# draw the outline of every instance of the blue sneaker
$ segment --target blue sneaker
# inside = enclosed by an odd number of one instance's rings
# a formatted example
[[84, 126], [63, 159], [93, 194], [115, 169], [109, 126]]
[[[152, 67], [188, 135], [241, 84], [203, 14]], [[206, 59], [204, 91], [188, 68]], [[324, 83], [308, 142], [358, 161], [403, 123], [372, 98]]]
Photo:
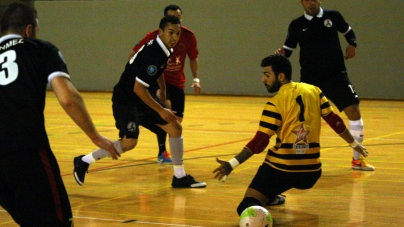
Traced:
[[160, 155], [158, 156], [157, 161], [158, 163], [165, 164], [172, 164], [172, 160], [169, 153], [166, 151], [165, 151]]

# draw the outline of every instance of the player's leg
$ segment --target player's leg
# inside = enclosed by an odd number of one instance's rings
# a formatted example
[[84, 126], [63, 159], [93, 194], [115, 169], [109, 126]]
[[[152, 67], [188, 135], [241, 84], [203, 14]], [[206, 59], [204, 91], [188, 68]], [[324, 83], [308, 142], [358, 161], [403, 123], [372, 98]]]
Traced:
[[[320, 88], [323, 92], [337, 107], [340, 112], [344, 112], [349, 120], [349, 129], [351, 133], [357, 142], [363, 143], [364, 135], [364, 126], [359, 106], [360, 100], [348, 78], [347, 73], [337, 73], [328, 75], [329, 79], [321, 84]], [[374, 171], [374, 166], [367, 163], [362, 155], [353, 149], [352, 148], [353, 153], [352, 164], [353, 169], [370, 171]]]
[[28, 151], [14, 152], [9, 157], [8, 162], [3, 170], [10, 171], [6, 173], [9, 177], [6, 181], [11, 190], [14, 194], [14, 199], [15, 205], [14, 210], [10, 212], [16, 222], [21, 226], [73, 226], [73, 218], [67, 193], [62, 179], [60, 173], [59, 167], [55, 158], [51, 151], [41, 150], [26, 150]]
[[171, 164], [172, 162], [172, 160], [166, 148], [167, 133], [161, 128], [158, 126], [154, 124], [150, 124], [146, 123], [142, 125], [142, 126], [146, 128], [152, 132], [156, 134], [157, 139], [158, 143], [158, 150], [157, 161], [158, 163], [167, 164]]
[[183, 143], [182, 130], [182, 126], [179, 121], [177, 121], [167, 124], [159, 115], [158, 118], [156, 117], [155, 121], [158, 125], [160, 127], [168, 133], [169, 137], [169, 141], [170, 149], [172, 157], [174, 172], [173, 180], [172, 183], [172, 187], [177, 188], [201, 188], [206, 187], [206, 183], [197, 181], [190, 175], [186, 173], [183, 162], [184, 147]]
[[[113, 112], [116, 123], [116, 126], [119, 131], [119, 139], [114, 141], [115, 147], [120, 154], [124, 153], [125, 151], [132, 150], [137, 144], [139, 133], [139, 126], [138, 119], [135, 114], [136, 109], [132, 106], [118, 105], [113, 105]], [[109, 152], [103, 149], [99, 148], [86, 155], [82, 155], [78, 156], [73, 159], [74, 167], [73, 174], [76, 181], [79, 185], [84, 185], [85, 175], [88, 170], [90, 164], [94, 163], [96, 161], [110, 156]]]
[[168, 94], [166, 95], [170, 97], [169, 98], [171, 102], [171, 110], [175, 111], [175, 115], [181, 124], [184, 116], [185, 104], [185, 95], [184, 90], [169, 84], [166, 84]]
[[[245, 193], [243, 199], [237, 208], [237, 212], [239, 215], [247, 208], [254, 205], [263, 206], [276, 205], [285, 204], [285, 197], [280, 195], [280, 194], [292, 188], [292, 183], [289, 176], [285, 172], [277, 170], [266, 164], [262, 164], [257, 171], [257, 172]], [[276, 200], [280, 201], [276, 204], [271, 204]]]

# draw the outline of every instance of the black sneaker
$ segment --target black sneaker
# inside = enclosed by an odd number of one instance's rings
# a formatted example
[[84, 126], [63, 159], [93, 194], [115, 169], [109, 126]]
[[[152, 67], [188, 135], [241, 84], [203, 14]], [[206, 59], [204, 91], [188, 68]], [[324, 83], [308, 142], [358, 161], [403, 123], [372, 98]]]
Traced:
[[268, 201], [266, 204], [266, 206], [271, 206], [284, 204], [285, 202], [285, 197], [287, 196], [283, 195], [277, 195], [275, 199], [272, 201]]
[[82, 155], [74, 158], [73, 163], [74, 161], [74, 169], [73, 174], [76, 181], [81, 187], [84, 183], [85, 175], [87, 171], [88, 173], [89, 164], [83, 161], [82, 162], [82, 157], [84, 157], [84, 155]]
[[187, 174], [187, 175], [181, 178], [176, 178], [178, 177], [173, 176], [172, 185], [173, 188], [204, 188], [206, 187], [206, 183], [204, 182], [200, 182], [195, 180], [191, 175]]

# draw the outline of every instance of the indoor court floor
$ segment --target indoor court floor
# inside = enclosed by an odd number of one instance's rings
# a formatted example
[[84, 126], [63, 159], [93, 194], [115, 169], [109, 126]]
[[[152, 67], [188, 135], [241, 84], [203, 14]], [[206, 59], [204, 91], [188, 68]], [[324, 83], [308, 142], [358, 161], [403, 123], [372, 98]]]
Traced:
[[[149, 227], [153, 226], [198, 227], [238, 227], [238, 217], [236, 209], [257, 169], [265, 157], [265, 152], [256, 155], [233, 171], [227, 178], [226, 183], [215, 180], [212, 172], [218, 165], [214, 158], [218, 157], [227, 161], [240, 151], [243, 147], [255, 134], [264, 104], [270, 98], [262, 97], [187, 95], [183, 132], [185, 150], [184, 161], [186, 171], [198, 180], [207, 182], [207, 187], [200, 189], [175, 189], [171, 187], [173, 173], [172, 165], [163, 165], [156, 163], [157, 143], [155, 135], [142, 127], [138, 144], [134, 150], [124, 153], [119, 160], [103, 159], [90, 166], [84, 185], [80, 187], [75, 181], [72, 174], [74, 157], [83, 154], [88, 154], [96, 148], [86, 136], [63, 111], [52, 92], [48, 92], [45, 114], [46, 118], [46, 125], [52, 148], [59, 162], [62, 174], [70, 199], [76, 227]], [[361, 100], [361, 109], [365, 127], [365, 145], [369, 152], [368, 162], [377, 168], [373, 173], [351, 170], [352, 150], [323, 120], [321, 142], [321, 155], [323, 166], [323, 175], [312, 189], [303, 191], [299, 190], [290, 190], [285, 193], [286, 203], [278, 206], [266, 207], [274, 218], [276, 227], [361, 227], [404, 226], [404, 101], [370, 100]], [[113, 140], [117, 139], [118, 132], [114, 124], [111, 107], [111, 93], [82, 92], [83, 97], [99, 132]], [[17, 226], [6, 212], [0, 206], [0, 226], [11, 227]], [[271, 138], [270, 146], [274, 144], [275, 138]], [[347, 122], [345, 114], [340, 115]]]

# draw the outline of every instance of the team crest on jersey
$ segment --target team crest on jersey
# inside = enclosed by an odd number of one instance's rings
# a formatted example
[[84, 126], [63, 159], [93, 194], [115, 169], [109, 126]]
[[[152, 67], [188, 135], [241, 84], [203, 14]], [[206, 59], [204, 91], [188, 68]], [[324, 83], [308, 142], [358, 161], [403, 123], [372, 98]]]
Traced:
[[130, 122], [129, 124], [128, 122], [127, 129], [129, 132], [135, 132], [136, 130], [136, 124], [134, 122]]
[[307, 138], [310, 132], [310, 130], [306, 130], [306, 129], [303, 123], [298, 130], [294, 131], [291, 132], [296, 135], [296, 139], [294, 144], [293, 145], [293, 149], [297, 150], [296, 151], [296, 154], [305, 154], [305, 152], [308, 148], [309, 150], [309, 146]]
[[147, 69], [147, 73], [151, 76], [152, 76], [156, 75], [157, 71], [157, 67], [153, 65], [150, 65]]
[[184, 43], [180, 43], [179, 45], [179, 49], [182, 51], [186, 50], [185, 49], [185, 44]]
[[333, 25], [332, 21], [330, 19], [326, 19], [325, 21], [324, 19], [324, 25], [327, 27], [332, 27]]

